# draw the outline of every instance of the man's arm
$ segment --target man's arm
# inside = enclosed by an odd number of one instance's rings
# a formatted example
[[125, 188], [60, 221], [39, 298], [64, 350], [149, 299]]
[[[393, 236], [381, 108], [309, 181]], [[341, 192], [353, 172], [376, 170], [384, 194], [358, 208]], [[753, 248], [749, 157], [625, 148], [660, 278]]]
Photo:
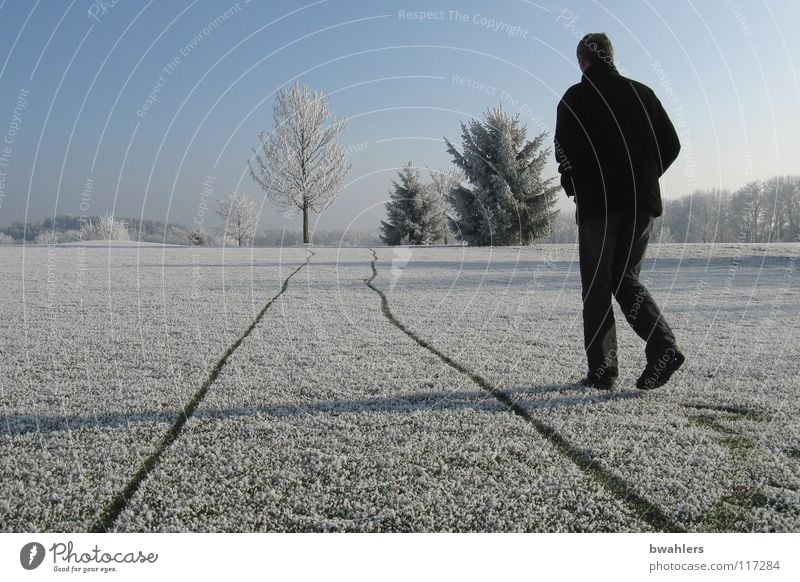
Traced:
[[570, 143], [574, 144], [572, 137], [575, 131], [574, 127], [575, 123], [574, 118], [563, 98], [557, 106], [557, 116], [554, 140], [554, 146], [555, 156], [560, 176], [561, 185], [568, 197], [574, 197], [575, 193], [572, 170], [573, 171], [572, 165], [565, 148], [565, 143], [568, 148]]
[[660, 177], [678, 157], [681, 147], [678, 135], [668, 115], [660, 101], [653, 92], [652, 97], [652, 122], [658, 149]]

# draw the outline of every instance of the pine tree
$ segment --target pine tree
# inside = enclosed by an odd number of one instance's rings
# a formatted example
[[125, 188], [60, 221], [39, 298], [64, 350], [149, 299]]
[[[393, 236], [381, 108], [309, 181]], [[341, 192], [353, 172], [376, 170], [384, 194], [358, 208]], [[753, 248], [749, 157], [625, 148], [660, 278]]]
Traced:
[[526, 141], [526, 127], [520, 123], [519, 115], [509, 116], [501, 108], [487, 111], [483, 121], [473, 120], [467, 125], [461, 124], [463, 153], [459, 153], [449, 140], [444, 139], [454, 162], [465, 174], [469, 185], [458, 184], [451, 192], [451, 202], [455, 210], [455, 229], [457, 238], [471, 245], [525, 245], [549, 234], [551, 222], [558, 213], [554, 208], [558, 189], [554, 178], [542, 179], [542, 173], [550, 152], [549, 148], [541, 149], [546, 133], [541, 133], [531, 141]]
[[392, 181], [394, 190], [391, 194], [391, 200], [385, 204], [387, 212], [387, 221], [381, 221], [381, 238], [386, 245], [397, 245], [405, 241], [412, 245], [430, 244], [444, 238], [446, 226], [442, 205], [435, 194], [421, 181], [418, 169], [409, 161], [399, 172], [399, 181]]
[[443, 241], [446, 246], [448, 243], [448, 233], [455, 225], [456, 220], [455, 211], [451, 202], [451, 194], [454, 188], [461, 182], [465, 180], [465, 176], [461, 170], [453, 166], [449, 171], [435, 170], [428, 168], [430, 178], [429, 187], [431, 191], [435, 194], [439, 204], [445, 217], [445, 226], [443, 236]]

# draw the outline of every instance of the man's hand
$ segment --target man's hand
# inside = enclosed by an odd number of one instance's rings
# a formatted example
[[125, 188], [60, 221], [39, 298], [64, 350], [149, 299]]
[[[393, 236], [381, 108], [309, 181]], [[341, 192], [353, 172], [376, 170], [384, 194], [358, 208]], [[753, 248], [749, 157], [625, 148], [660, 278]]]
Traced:
[[[570, 198], [575, 199], [575, 184], [572, 179], [572, 165], [567, 157], [567, 153], [557, 138], [553, 140], [555, 147], [556, 162], [558, 165], [558, 173], [561, 174], [561, 186]], [[556, 132], [562, 132], [565, 124], [564, 119], [564, 114], [561, 110], [561, 105], [559, 105], [559, 115], [556, 124]]]
[[559, 167], [559, 171], [561, 174], [560, 179], [561, 185], [565, 192], [567, 196], [575, 200], [575, 192], [574, 183], [571, 174], [566, 172], [563, 172], [561, 167]]

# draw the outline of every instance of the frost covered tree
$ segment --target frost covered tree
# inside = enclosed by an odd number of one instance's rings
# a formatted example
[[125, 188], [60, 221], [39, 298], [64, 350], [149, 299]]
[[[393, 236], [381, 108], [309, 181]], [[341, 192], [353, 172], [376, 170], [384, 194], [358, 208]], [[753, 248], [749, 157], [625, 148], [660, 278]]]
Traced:
[[331, 204], [342, 187], [345, 178], [351, 167], [344, 150], [337, 141], [339, 134], [345, 129], [346, 119], [332, 119], [328, 106], [328, 98], [324, 93], [312, 91], [308, 86], [295, 85], [278, 91], [273, 113], [274, 127], [269, 134], [259, 133], [260, 147], [253, 150], [254, 156], [248, 163], [251, 175], [267, 194], [268, 198], [280, 207], [303, 212], [303, 243], [309, 243], [309, 211], [320, 213]]
[[399, 181], [392, 180], [393, 190], [390, 196], [390, 201], [386, 203], [387, 221], [381, 221], [381, 240], [388, 245], [397, 245], [406, 242], [413, 245], [430, 244], [444, 238], [446, 229], [445, 215], [439, 197], [425, 184], [421, 181], [419, 170], [409, 161], [398, 173]]
[[463, 171], [468, 181], [467, 185], [460, 184], [453, 189], [451, 199], [457, 215], [456, 233], [459, 238], [471, 245], [524, 245], [547, 235], [556, 213], [554, 208], [559, 187], [553, 178], [543, 179], [542, 174], [550, 152], [549, 148], [542, 149], [544, 131], [531, 141], [526, 141], [526, 127], [520, 123], [519, 115], [510, 116], [500, 108], [486, 111], [483, 121], [473, 120], [467, 125], [461, 123], [463, 152], [459, 152], [446, 138], [447, 150], [452, 156], [455, 165]]
[[196, 229], [187, 235], [187, 239], [190, 245], [195, 246], [204, 246], [209, 244], [209, 238], [204, 231], [200, 229]]
[[228, 238], [234, 241], [240, 247], [252, 244], [258, 219], [258, 208], [254, 200], [244, 194], [229, 192], [223, 200], [217, 200], [217, 206], [214, 212], [224, 220], [224, 225], [217, 230], [223, 234], [223, 239]]
[[[663, 224], [664, 232], [669, 233], [674, 241], [681, 242], [701, 242], [705, 243], [718, 242], [722, 240], [730, 197], [729, 191], [721, 190], [697, 190], [691, 194], [675, 199], [665, 200], [663, 214], [658, 220]], [[654, 226], [654, 240], [661, 242], [669, 242], [669, 238], [660, 238], [655, 235], [658, 229]]]
[[764, 181], [764, 191], [768, 200], [774, 207], [771, 220], [772, 240], [776, 240], [796, 242], [800, 239], [800, 189], [800, 176], [792, 175], [776, 176]]
[[572, 244], [577, 242], [577, 227], [574, 211], [568, 211], [564, 212], [558, 212], [557, 216], [552, 220], [550, 233], [542, 242], [549, 244]]
[[84, 241], [95, 240], [130, 241], [130, 235], [126, 224], [122, 219], [116, 218], [109, 214], [99, 216], [95, 221], [90, 220], [82, 224], [79, 234], [79, 238]]
[[457, 217], [451, 202], [451, 195], [455, 187], [466, 179], [464, 172], [457, 168], [453, 168], [448, 171], [435, 170], [428, 168], [430, 179], [429, 187], [436, 196], [445, 217], [445, 224], [443, 240], [444, 244], [448, 244], [448, 236], [449, 230], [457, 225]]
[[768, 212], [769, 208], [768, 201], [764, 195], [763, 185], [756, 180], [747, 184], [732, 194], [730, 205], [730, 219], [735, 228], [737, 241], [746, 243], [759, 242], [763, 240], [761, 236], [768, 222]]
[[53, 230], [46, 230], [39, 233], [34, 240], [34, 244], [39, 245], [52, 245], [60, 243], [58, 234]]
[[212, 233], [207, 236], [206, 243], [207, 246], [216, 247], [231, 247], [238, 246], [238, 241], [227, 234], [221, 229], [216, 232]]

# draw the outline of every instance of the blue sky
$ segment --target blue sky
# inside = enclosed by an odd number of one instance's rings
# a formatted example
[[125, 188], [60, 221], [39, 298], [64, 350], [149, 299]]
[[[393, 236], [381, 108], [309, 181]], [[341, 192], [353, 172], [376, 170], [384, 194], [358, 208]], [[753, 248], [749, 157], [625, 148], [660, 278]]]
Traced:
[[[384, 214], [382, 206], [398, 167], [409, 160], [420, 166], [446, 169], [450, 163], [442, 139], [459, 140], [459, 124], [500, 104], [526, 122], [530, 135], [554, 129], [556, 103], [568, 86], [580, 80], [574, 54], [578, 38], [587, 31], [604, 31], [612, 38], [620, 71], [655, 88], [681, 135], [683, 154], [662, 182], [665, 197], [681, 196], [699, 188], [735, 188], [752, 179], [799, 171], [800, 133], [800, 43], [795, 32], [800, 21], [800, 1], [713, 0], [692, 2], [682, 0], [537, 2], [519, 0], [439, 2], [369, 1], [116, 1], [5, 0], [0, 6], [0, 127], [7, 148], [0, 160], [0, 224], [61, 214], [116, 214], [216, 226], [216, 218], [200, 216], [204, 182], [211, 183], [217, 198], [234, 189], [263, 199], [263, 194], [244, 170], [259, 131], [271, 128], [273, 92], [295, 79], [330, 94], [332, 113], [350, 119], [341, 143], [351, 149], [352, 171], [340, 196], [318, 223], [318, 228], [372, 229]], [[299, 225], [265, 202], [260, 219], [263, 227]], [[142, 110], [153, 88], [159, 92], [147, 111]], [[430, 12], [424, 20], [413, 13]]]

